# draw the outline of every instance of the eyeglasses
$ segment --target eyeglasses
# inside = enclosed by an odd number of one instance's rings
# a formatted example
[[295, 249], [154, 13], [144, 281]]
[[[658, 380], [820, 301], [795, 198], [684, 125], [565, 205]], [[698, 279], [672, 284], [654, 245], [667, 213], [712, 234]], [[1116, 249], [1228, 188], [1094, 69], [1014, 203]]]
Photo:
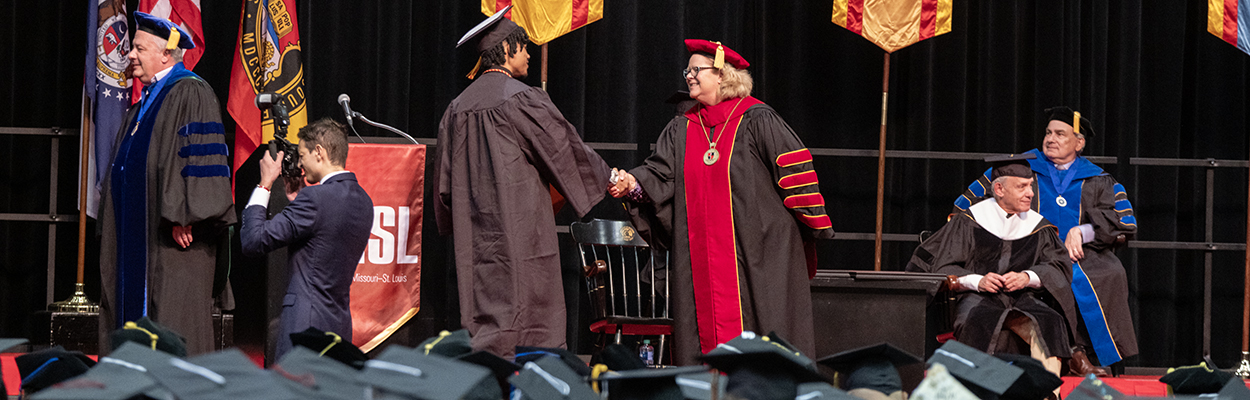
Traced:
[[700, 71], [705, 70], [709, 70], [709, 69], [713, 70], [718, 68], [710, 66], [694, 66], [682, 70], [682, 78], [689, 76], [692, 74], [696, 76], [698, 75]]

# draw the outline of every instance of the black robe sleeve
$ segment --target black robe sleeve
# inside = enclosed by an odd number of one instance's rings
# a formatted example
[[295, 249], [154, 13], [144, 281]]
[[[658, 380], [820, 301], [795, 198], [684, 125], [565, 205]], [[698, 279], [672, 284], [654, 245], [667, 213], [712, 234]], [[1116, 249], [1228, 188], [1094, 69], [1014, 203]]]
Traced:
[[515, 109], [504, 111], [513, 114], [511, 120], [518, 124], [515, 128], [529, 144], [522, 147], [545, 180], [556, 188], [574, 209], [579, 217], [585, 216], [591, 208], [603, 199], [609, 186], [610, 169], [600, 156], [583, 143], [575, 127], [564, 118], [545, 92], [537, 88], [532, 88], [516, 95]]
[[937, 273], [958, 276], [973, 274], [974, 272], [965, 268], [967, 260], [971, 257], [974, 245], [972, 230], [977, 224], [967, 212], [961, 212], [952, 217], [950, 221], [917, 247], [906, 268], [910, 272]]
[[[754, 133], [761, 161], [770, 168], [773, 182], [777, 182], [776, 191], [779, 199], [794, 214], [803, 237], [807, 241], [814, 239], [832, 239], [834, 234], [819, 187], [811, 154], [791, 128], [770, 106], [756, 106], [747, 112], [744, 124], [745, 131]], [[791, 183], [783, 178], [809, 176]]]
[[1095, 234], [1094, 240], [1086, 245], [1096, 250], [1101, 250], [1114, 247], [1119, 235], [1124, 235], [1127, 240], [1135, 236], [1137, 228], [1132, 206], [1128, 199], [1125, 189], [1109, 175], [1100, 175], [1086, 179], [1082, 194], [1084, 218], [1082, 222], [1091, 224]]
[[[181, 226], [192, 226], [204, 233], [238, 221], [233, 209], [228, 152], [219, 111], [220, 107], [212, 90], [207, 83], [195, 78], [186, 78], [171, 88], [161, 107], [161, 121], [157, 121], [158, 126], [177, 127], [176, 131], [160, 132], [165, 136], [153, 140], [153, 150], [162, 160], [154, 160], [159, 171], [160, 215], [164, 221]], [[212, 230], [201, 231], [200, 227]]]
[[683, 159], [680, 143], [684, 143], [687, 119], [682, 116], [677, 116], [669, 122], [657, 140], [655, 152], [645, 160], [644, 164], [629, 171], [636, 178], [639, 185], [651, 201], [647, 203], [639, 203], [627, 202], [632, 221], [635, 227], [653, 246], [658, 245], [662, 247], [671, 242], [674, 228], [673, 219], [675, 215], [673, 208], [676, 200], [677, 179]]

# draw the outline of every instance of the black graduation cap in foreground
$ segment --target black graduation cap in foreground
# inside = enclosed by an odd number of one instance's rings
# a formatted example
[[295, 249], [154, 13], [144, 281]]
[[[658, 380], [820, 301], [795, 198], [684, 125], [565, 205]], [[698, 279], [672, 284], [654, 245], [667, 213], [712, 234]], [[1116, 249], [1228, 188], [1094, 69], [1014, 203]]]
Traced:
[[489, 368], [500, 388], [501, 393], [506, 393], [510, 390], [510, 385], [507, 380], [521, 369], [520, 365], [504, 359], [488, 351], [479, 351], [461, 355], [455, 358], [456, 360]]
[[1116, 390], [1101, 380], [1095, 377], [1089, 377], [1083, 381], [1066, 396], [1064, 400], [1111, 400], [1128, 399], [1130, 397]]
[[145, 367], [119, 359], [108, 357], [101, 357], [100, 362], [84, 374], [40, 391], [28, 397], [32, 400], [74, 400], [85, 399], [116, 400], [131, 399], [147, 393], [152, 393], [160, 386], [146, 371]]
[[132, 342], [179, 357], [183, 357], [187, 355], [185, 338], [173, 331], [152, 321], [146, 315], [138, 320], [125, 323], [124, 327], [114, 331], [109, 334], [111, 349], [115, 350], [120, 347], [123, 343]]
[[839, 372], [846, 375], [841, 379], [841, 385], [844, 389], [851, 390], [863, 388], [875, 390], [886, 395], [902, 390], [902, 383], [896, 367], [922, 362], [921, 359], [888, 343], [881, 343], [873, 345], [845, 351], [820, 359], [819, 363], [827, 365]]
[[432, 337], [424, 341], [415, 348], [425, 354], [436, 354], [452, 358], [473, 352], [470, 340], [470, 336], [466, 328], [452, 332], [446, 331], [441, 331], [438, 336]]
[[677, 376], [674, 380], [680, 388], [685, 398], [691, 400], [712, 400], [713, 387], [718, 395], [726, 392], [728, 380], [717, 371], [704, 371], [706, 372], [689, 373]]
[[1001, 397], [1002, 399], [1035, 400], [1044, 399], [1063, 383], [1062, 378], [1050, 371], [1046, 370], [1044, 365], [1039, 361], [1029, 356], [1013, 354], [999, 354], [995, 356], [1014, 366], [1020, 367], [1024, 372]]
[[[543, 357], [523, 364], [521, 373], [508, 379], [521, 394], [520, 399], [541, 400], [596, 400], [600, 398], [585, 382], [585, 377], [573, 371], [567, 364], [556, 357]], [[513, 398], [518, 399], [514, 391]]]
[[300, 332], [289, 334], [293, 346], [300, 346], [305, 347], [320, 355], [331, 358], [358, 370], [363, 368], [368, 358], [361, 350], [349, 341], [345, 341], [338, 335], [332, 332], [321, 330], [313, 327]]
[[746, 330], [740, 336], [720, 345], [700, 358], [703, 362], [728, 374], [727, 393], [740, 397], [758, 400], [779, 399], [793, 399], [799, 383], [825, 380], [815, 369], [815, 363], [795, 350], [776, 335], [760, 336]]
[[365, 368], [356, 376], [357, 382], [370, 386], [372, 392], [399, 396], [405, 398], [429, 400], [478, 399], [498, 399], [502, 397], [502, 393], [491, 372], [488, 368], [452, 359], [434, 354], [426, 355], [415, 349], [392, 345], [376, 358], [365, 363]]
[[589, 366], [579, 357], [573, 353], [565, 349], [524, 346], [517, 346], [515, 350], [516, 355], [515, 360], [516, 364], [523, 366], [526, 362], [537, 360], [547, 356], [554, 356], [562, 361], [571, 369], [579, 375], [586, 377], [590, 376], [591, 370]]
[[599, 376], [598, 380], [603, 386], [603, 392], [607, 392], [609, 400], [685, 400], [686, 397], [677, 381], [677, 376], [702, 373], [709, 371], [706, 366], [691, 366], [687, 367], [652, 369], [638, 369], [607, 373]]
[[273, 371], [284, 377], [283, 383], [289, 386], [299, 385], [314, 392], [322, 399], [365, 399], [365, 385], [358, 382], [356, 376], [359, 371], [334, 359], [323, 357], [310, 349], [303, 347], [293, 347], [277, 364], [272, 367]]
[[162, 385], [170, 390], [179, 400], [264, 398], [277, 400], [286, 399], [306, 399], [315, 397], [315, 393], [309, 390], [283, 384], [281, 380], [285, 379], [270, 371], [260, 369], [246, 355], [236, 348], [231, 348], [220, 352], [203, 355], [187, 359], [171, 358], [165, 368], [149, 368], [148, 372]]
[[1247, 388], [1245, 381], [1238, 377], [1234, 377], [1228, 381], [1225, 385], [1217, 394], [1217, 399], [1250, 399], [1250, 388]]
[[1035, 159], [1036, 155], [1032, 153], [1021, 153], [1019, 154], [1011, 154], [993, 155], [985, 157], [984, 161], [991, 164], [992, 168], [990, 180], [992, 181], [1002, 176], [1011, 176], [1023, 178], [1032, 178], [1034, 175], [1027, 160]]
[[80, 352], [66, 350], [60, 346], [25, 354], [15, 358], [21, 379], [21, 389], [28, 394], [35, 393], [45, 388], [85, 373], [91, 367], [97, 363]]
[[626, 371], [647, 368], [647, 365], [639, 358], [639, 354], [634, 350], [622, 344], [612, 344], [604, 347], [592, 360], [590, 364], [604, 364], [612, 371]]
[[1023, 373], [1023, 369], [990, 355], [953, 340], [949, 340], [932, 355], [926, 364], [941, 364], [967, 388], [981, 398], [993, 398], [1006, 392]]
[[833, 386], [826, 382], [808, 382], [797, 385], [796, 399], [813, 400], [862, 400], [859, 398], [851, 395], [844, 391]]
[[1197, 365], [1174, 368], [1170, 368], [1168, 373], [1158, 380], [1168, 385], [1174, 394], [1206, 394], [1219, 392], [1229, 380], [1233, 378], [1233, 374], [1208, 366], [1205, 361]]

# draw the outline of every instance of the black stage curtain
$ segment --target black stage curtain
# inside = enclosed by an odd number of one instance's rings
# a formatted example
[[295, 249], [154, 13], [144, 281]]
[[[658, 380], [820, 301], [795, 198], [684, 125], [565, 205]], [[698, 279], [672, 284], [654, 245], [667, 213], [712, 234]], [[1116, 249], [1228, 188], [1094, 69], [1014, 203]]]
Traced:
[[[1092, 119], [1096, 132], [1084, 154], [1117, 157], [1104, 167], [1126, 186], [1135, 205], [1142, 241], [1204, 241], [1205, 171], [1196, 168], [1131, 166], [1130, 157], [1247, 159], [1248, 56], [1206, 32], [1206, 2], [1070, 1], [956, 1], [952, 32], [903, 49], [891, 56], [887, 149], [1018, 153], [1040, 145], [1045, 106], [1070, 105]], [[550, 43], [550, 96], [588, 142], [631, 143], [645, 151], [601, 151], [613, 166], [631, 167], [639, 163], [674, 110], [662, 100], [684, 86], [679, 76], [688, 56], [680, 41], [685, 38], [719, 39], [750, 60], [756, 96], [776, 108], [810, 147], [877, 149], [884, 51], [830, 22], [830, 1], [606, 1], [605, 18]], [[477, 1], [382, 1], [318, 2], [301, 0], [297, 7], [311, 116], [342, 118], [334, 100], [342, 92], [352, 96], [354, 109], [420, 137], [433, 138], [445, 106], [471, 81], [465, 78], [475, 56], [453, 48], [456, 39], [482, 19]], [[86, 9], [81, 2], [8, 2], [0, 5], [5, 34], [0, 41], [0, 126], [78, 127]], [[1142, 354], [1129, 365], [1164, 366], [1195, 363], [1202, 357], [1203, 252], [1125, 249], [1119, 252], [1127, 268]], [[885, 232], [910, 234], [940, 228], [956, 195], [986, 166], [974, 161], [895, 159], [886, 162]], [[45, 224], [2, 222], [0, 234], [0, 336], [23, 336], [31, 326], [31, 312], [44, 307]], [[835, 229], [844, 232], [873, 232], [876, 158], [819, 157], [816, 162]], [[47, 206], [48, 139], [0, 136], [0, 212], [43, 212]], [[391, 342], [413, 344], [441, 329], [459, 326], [453, 271], [446, 242], [434, 232], [432, 214], [427, 210], [422, 312]], [[1243, 252], [1215, 252], [1211, 354], [1220, 366], [1233, 366], [1239, 352]], [[202, 1], [207, 52], [196, 71], [215, 87], [224, 107], [241, 2]], [[1247, 170], [1229, 167], [1215, 171], [1215, 242], [1245, 241]], [[564, 236], [571, 345], [586, 353], [590, 343], [571, 240]], [[821, 269], [872, 269], [872, 242], [839, 240], [821, 243]], [[61, 143], [58, 210], [74, 210], [76, 145]], [[59, 232], [57, 299], [69, 295], [75, 253], [72, 230], [67, 224]], [[250, 299], [240, 298], [238, 342], [256, 341], [264, 331], [264, 317], [247, 318]], [[902, 270], [916, 244], [912, 242], [886, 242], [884, 269]], [[601, 203], [592, 216], [620, 219], [619, 201]], [[540, 48], [532, 45], [529, 84], [539, 85]], [[265, 286], [236, 274], [236, 291]], [[374, 129], [360, 129], [364, 136], [384, 135]], [[559, 217], [564, 224], [575, 218], [566, 212]]]

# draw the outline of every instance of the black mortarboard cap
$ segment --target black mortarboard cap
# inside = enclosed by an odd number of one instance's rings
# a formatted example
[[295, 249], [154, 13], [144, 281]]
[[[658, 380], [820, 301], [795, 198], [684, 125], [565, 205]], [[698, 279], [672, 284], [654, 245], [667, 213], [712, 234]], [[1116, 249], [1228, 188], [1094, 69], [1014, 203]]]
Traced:
[[497, 399], [502, 397], [499, 386], [488, 368], [447, 358], [436, 354], [426, 355], [414, 349], [397, 346], [390, 346], [376, 358], [365, 363], [365, 367], [356, 377], [359, 382], [370, 386], [387, 394], [394, 394], [409, 398], [426, 400], [479, 399]]
[[523, 366], [526, 362], [533, 361], [548, 356], [554, 356], [563, 361], [571, 369], [579, 375], [586, 377], [590, 376], [591, 370], [589, 366], [579, 357], [575, 354], [565, 349], [524, 346], [517, 346], [515, 350], [515, 363]]
[[[918, 399], [931, 399], [936, 398], [952, 400], [975, 400], [983, 398], [977, 396], [955, 377], [949, 373], [948, 369], [941, 363], [935, 363], [926, 370], [925, 377], [911, 393], [911, 398]], [[993, 398], [992, 394], [985, 398]]]
[[949, 340], [941, 347], [935, 351], [934, 355], [928, 359], [927, 364], [939, 363], [946, 367], [950, 374], [962, 382], [970, 390], [982, 397], [990, 397], [984, 392], [989, 391], [995, 395], [1000, 395], [1007, 391], [1018, 378], [1024, 373], [1022, 369], [990, 355], [953, 340]]
[[686, 399], [693, 400], [712, 400], [713, 385], [716, 389], [715, 392], [719, 394], [725, 393], [728, 380], [718, 372], [714, 371], [708, 371], [704, 372], [689, 373], [677, 376], [675, 380]]
[[168, 41], [166, 48], [171, 50], [176, 47], [180, 47], [184, 49], [192, 49], [196, 47], [191, 36], [184, 30], [176, 24], [166, 19], [155, 16], [147, 13], [136, 11], [134, 14], [136, 24], [139, 30], [152, 34]]
[[842, 387], [848, 390], [867, 388], [879, 391], [887, 394], [902, 390], [902, 382], [897, 370], [898, 366], [908, 365], [923, 362], [920, 358], [887, 343], [881, 343], [873, 345], [845, 351], [820, 359], [818, 362], [829, 366], [841, 373], [846, 374], [842, 381]]
[[298, 388], [284, 384], [279, 380], [284, 379], [271, 371], [263, 370], [238, 349], [232, 348], [220, 352], [202, 355], [184, 360], [176, 358], [169, 359], [167, 367], [152, 369], [148, 371], [156, 380], [171, 391], [179, 400], [261, 398], [268, 399], [304, 399], [316, 397], [311, 390]]
[[796, 399], [825, 400], [862, 400], [859, 398], [851, 395], [844, 391], [833, 386], [826, 382], [808, 382], [797, 385]]
[[1032, 178], [1033, 174], [1028, 160], [1035, 159], [1036, 155], [1032, 153], [1021, 153], [1019, 154], [1008, 154], [987, 156], [984, 160], [992, 165], [991, 180], [992, 181], [1002, 176], [1011, 176], [1025, 178]]
[[1174, 394], [1198, 394], [1217, 393], [1233, 376], [1232, 374], [1209, 366], [1204, 362], [1197, 365], [1169, 369], [1168, 373], [1158, 380], [1168, 385]]
[[284, 383], [290, 385], [299, 385], [309, 389], [316, 393], [320, 399], [365, 399], [365, 386], [356, 380], [357, 370], [336, 360], [320, 356], [310, 349], [303, 347], [294, 347], [271, 369], [284, 378]]
[[603, 364], [613, 371], [626, 371], [647, 368], [647, 365], [639, 358], [639, 354], [628, 347], [621, 344], [612, 344], [604, 347], [602, 351], [596, 355], [595, 359], [592, 359], [592, 364]]
[[187, 355], [185, 338], [173, 331], [152, 321], [146, 315], [138, 320], [126, 323], [122, 328], [114, 331], [109, 334], [111, 349], [115, 350], [120, 347], [123, 343], [132, 342], [179, 357], [183, 357]]
[[1118, 391], [1096, 377], [1089, 377], [1082, 382], [1064, 397], [1065, 400], [1108, 400], [1129, 399], [1130, 397]]
[[1047, 370], [1041, 362], [1029, 356], [1013, 354], [999, 354], [995, 356], [1021, 369], [1025, 372], [1002, 394], [1001, 399], [1034, 400], [1044, 399], [1064, 383], [1062, 379], [1052, 372]]
[[701, 357], [700, 360], [713, 367], [729, 373], [745, 367], [782, 370], [795, 377], [797, 382], [821, 381], [825, 379], [816, 372], [815, 363], [810, 359], [795, 351], [783, 341], [774, 340], [775, 336], [759, 336], [747, 330], [740, 336], [718, 346]]
[[509, 382], [522, 394], [521, 399], [540, 400], [595, 400], [600, 399], [585, 382], [585, 377], [577, 373], [557, 357], [543, 357], [524, 363], [519, 374], [510, 378]]
[[1069, 106], [1058, 106], [1044, 109], [1048, 121], [1053, 120], [1060, 121], [1072, 126], [1074, 133], [1079, 133], [1083, 135], [1087, 138], [1093, 137], [1095, 133], [1090, 120], [1077, 111], [1072, 110]]
[[1245, 381], [1238, 377], [1234, 377], [1229, 380], [1217, 394], [1217, 399], [1250, 399], [1250, 388], [1247, 388]]
[[[148, 346], [132, 342], [124, 342], [121, 346], [115, 349], [106, 357], [101, 360], [112, 359], [123, 362], [130, 366], [137, 366], [147, 371], [155, 369], [170, 368], [169, 360], [176, 358], [168, 353], [152, 349]], [[146, 391], [146, 395], [153, 398], [169, 398], [173, 396], [171, 392], [157, 381], [159, 383]], [[151, 378], [156, 379], [152, 374], [148, 373]]]
[[520, 370], [521, 366], [496, 355], [488, 351], [478, 351], [459, 356], [455, 358], [456, 360], [481, 366], [490, 369], [502, 393], [508, 393], [510, 386], [508, 379]]
[[675, 378], [682, 375], [707, 372], [708, 368], [704, 366], [692, 366], [688, 367], [651, 369], [646, 368], [640, 369], [612, 372], [599, 376], [598, 380], [603, 384], [609, 400], [683, 400], [687, 399]]
[[34, 393], [53, 385], [83, 374], [91, 367], [95, 365], [95, 361], [77, 351], [72, 352], [64, 350], [60, 345], [52, 348], [22, 355], [15, 358], [21, 379], [21, 389], [28, 394]]
[[500, 10], [468, 31], [458, 42], [456, 46], [457, 48], [469, 41], [476, 39], [477, 41], [476, 47], [478, 54], [503, 42], [504, 39], [513, 32], [521, 27], [503, 16], [512, 9], [511, 5]]
[[415, 348], [424, 354], [436, 354], [452, 358], [473, 352], [470, 342], [470, 338], [468, 330], [463, 329], [453, 332], [442, 330], [438, 336], [427, 339]]
[[12, 348], [27, 342], [27, 339], [21, 338], [0, 338], [0, 352], [4, 352]]
[[335, 333], [311, 327], [301, 332], [293, 333], [289, 335], [293, 345], [305, 347], [316, 353], [335, 360], [359, 370], [363, 368], [368, 358], [359, 348]]
[[109, 357], [102, 357], [99, 363], [84, 374], [70, 380], [65, 381], [43, 390], [29, 397], [32, 400], [75, 400], [84, 399], [117, 400], [134, 398], [157, 387], [157, 382], [146, 373], [146, 368], [136, 364]]

